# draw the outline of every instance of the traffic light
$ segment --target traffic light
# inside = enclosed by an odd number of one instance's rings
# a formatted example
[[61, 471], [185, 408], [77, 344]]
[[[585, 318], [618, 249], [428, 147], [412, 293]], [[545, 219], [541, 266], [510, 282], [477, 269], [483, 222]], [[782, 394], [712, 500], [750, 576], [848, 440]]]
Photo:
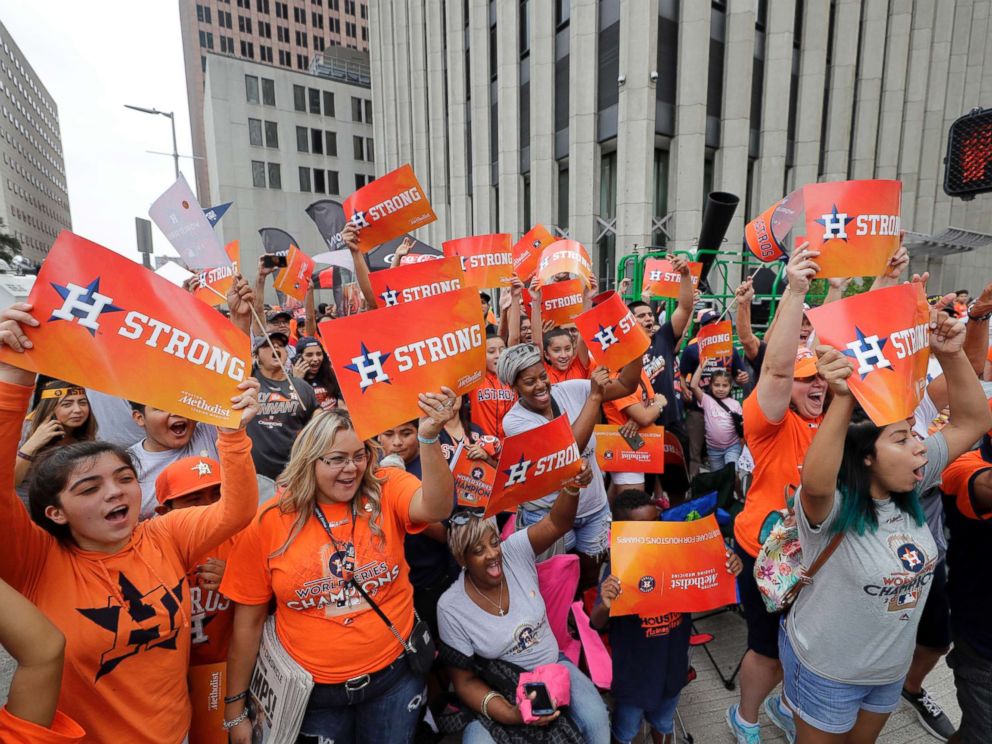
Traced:
[[944, 193], [966, 200], [973, 199], [976, 194], [992, 191], [992, 109], [975, 108], [969, 113], [957, 119], [951, 126], [949, 132], [944, 184]]

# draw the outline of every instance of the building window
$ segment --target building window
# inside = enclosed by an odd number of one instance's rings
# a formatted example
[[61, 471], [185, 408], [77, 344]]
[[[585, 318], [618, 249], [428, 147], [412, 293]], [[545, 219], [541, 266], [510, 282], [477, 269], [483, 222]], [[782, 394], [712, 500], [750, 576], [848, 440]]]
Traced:
[[374, 144], [372, 138], [366, 138], [366, 160], [369, 162], [374, 162]]
[[360, 15], [363, 20], [367, 20], [368, 17], [367, 6], [364, 2], [360, 6]]
[[277, 41], [284, 43], [289, 43], [289, 30], [287, 27], [277, 26]]
[[281, 168], [279, 163], [268, 163], [268, 181], [269, 179], [268, 187], [271, 189], [281, 189]]
[[316, 51], [323, 51], [325, 48], [325, 42], [323, 38], [314, 34], [313, 41], [313, 46]]
[[327, 193], [334, 195], [340, 194], [339, 178], [339, 174], [337, 171], [327, 170]]
[[251, 19], [247, 17], [239, 15], [239, 30], [243, 33], [252, 34], [252, 26]]
[[250, 59], [254, 59], [254, 54], [253, 43], [242, 40], [240, 43], [241, 52], [241, 56], [246, 57]]
[[357, 25], [356, 23], [345, 21], [345, 35], [352, 38], [357, 38]]
[[321, 114], [321, 90], [311, 88], [308, 89], [309, 103], [309, 112], [313, 114]]
[[[259, 103], [259, 88], [258, 79], [256, 76], [246, 75], [245, 77], [247, 102], [257, 104]], [[242, 46], [245, 44], [242, 41]]]
[[337, 157], [337, 147], [336, 132], [325, 131], [325, 155], [333, 157]]
[[299, 167], [299, 183], [301, 192], [311, 192], [310, 169], [307, 167]]
[[274, 81], [271, 79], [261, 78], [262, 86], [262, 101], [264, 105], [272, 106], [276, 106]]
[[259, 13], [269, 14], [270, 8], [269, 0], [256, 0], [256, 7]]
[[364, 139], [360, 136], [353, 136], [353, 158], [360, 161], [365, 160], [364, 151]]
[[265, 163], [260, 161], [251, 161], [253, 186], [257, 188], [265, 188], [266, 184]]
[[299, 24], [306, 25], [306, 14], [304, 9], [300, 8], [294, 7], [294, 21]]
[[278, 53], [279, 55], [279, 63], [281, 66], [292, 67], [292, 60], [291, 53], [287, 51], [280, 49]]
[[323, 15], [318, 13], [315, 11], [311, 13], [311, 24], [314, 28], [319, 29], [323, 29], [324, 25], [323, 20]]
[[316, 154], [324, 154], [323, 149], [323, 137], [322, 130], [318, 129], [310, 129], [311, 151]]
[[362, 40], [366, 42], [368, 41], [368, 31], [366, 26], [361, 27], [361, 32]]
[[295, 111], [306, 112], [306, 90], [303, 86], [295, 85], [293, 86], [294, 100], [294, 107]]
[[297, 61], [297, 68], [301, 70], [305, 70], [308, 68], [307, 59], [306, 55], [298, 54], [296, 55]]
[[260, 57], [261, 61], [271, 63], [273, 59], [272, 48], [270, 47], [260, 45]]
[[352, 120], [355, 122], [363, 122], [363, 108], [362, 99], [354, 97], [351, 98], [352, 106]]
[[309, 151], [307, 127], [296, 126], [297, 151], [305, 153]]
[[365, 175], [356, 173], [355, 176], [355, 185], [356, 191], [366, 185]]
[[325, 116], [334, 117], [335, 113], [334, 94], [328, 91], [323, 91], [323, 112]]
[[288, 4], [284, 2], [279, 2], [275, 2], [276, 16], [278, 18], [288, 20]]
[[262, 129], [262, 122], [258, 119], [248, 118], [249, 132], [249, 139], [250, 145], [261, 147], [263, 144]]
[[205, 7], [197, 3], [196, 8], [197, 21], [208, 24], [211, 23], [211, 11], [210, 7]]
[[365, 109], [365, 123], [369, 124], [373, 124], [372, 111], [372, 101], [366, 98], [364, 107]]
[[266, 121], [264, 124], [266, 147], [273, 148], [278, 148], [278, 132], [277, 123]]
[[271, 39], [271, 25], [269, 22], [259, 21], [258, 25], [259, 27], [259, 35], [264, 38]]
[[326, 193], [325, 175], [323, 170], [319, 169], [313, 169], [313, 189], [315, 193]]
[[355, 0], [345, 0], [344, 4], [345, 12], [346, 14], [354, 16], [356, 13]]

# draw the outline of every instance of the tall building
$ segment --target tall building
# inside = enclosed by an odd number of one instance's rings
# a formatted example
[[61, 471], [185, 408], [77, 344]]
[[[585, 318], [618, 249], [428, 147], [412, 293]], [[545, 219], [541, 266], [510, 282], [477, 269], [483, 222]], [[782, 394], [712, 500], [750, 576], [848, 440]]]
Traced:
[[4, 219], [8, 232], [20, 241], [24, 257], [37, 264], [43, 260], [58, 233], [64, 229], [72, 229], [57, 105], [2, 23], [0, 23], [0, 94], [0, 151], [2, 158], [0, 170], [3, 186], [0, 190], [0, 216]]
[[309, 255], [325, 250], [323, 239], [304, 209], [323, 197], [339, 201], [374, 178], [375, 147], [372, 137], [372, 105], [367, 54], [353, 50], [329, 48], [313, 65], [320, 74], [309, 74], [215, 54], [207, 55], [204, 110], [205, 155], [210, 166], [210, 192], [223, 202], [234, 202], [215, 228], [225, 242], [240, 238], [242, 265], [253, 276], [262, 247], [257, 231], [264, 227], [279, 227], [289, 232]]
[[[275, 66], [285, 70], [309, 71], [314, 56], [326, 48], [342, 47], [363, 51], [368, 51], [368, 2], [363, 0], [204, 0], [179, 0], [180, 19], [184, 54], [193, 154], [202, 157], [206, 147], [204, 124], [204, 90], [207, 55], [212, 53]], [[209, 160], [194, 160], [198, 199], [204, 204], [213, 203], [219, 195], [210, 192]]]
[[936, 288], [966, 287], [977, 293], [974, 276], [990, 276], [992, 257], [985, 251], [954, 253], [974, 238], [956, 233], [927, 239], [952, 227], [982, 233], [992, 232], [988, 195], [967, 203], [947, 197], [941, 189], [948, 125], [973, 107], [992, 104], [992, 56], [987, 53], [992, 2], [816, 0], [411, 0], [370, 4], [370, 23], [374, 113], [379, 173], [411, 161], [439, 218], [417, 234], [435, 245], [445, 238], [500, 231], [520, 235], [536, 222], [551, 226], [592, 248], [601, 278], [609, 279], [617, 258], [639, 243], [691, 248], [698, 233], [705, 193], [716, 190], [737, 193], [742, 200], [728, 232], [729, 244], [741, 245], [745, 222], [798, 186], [815, 181], [878, 178], [901, 179], [903, 186], [902, 221], [918, 247], [914, 268], [930, 268]]

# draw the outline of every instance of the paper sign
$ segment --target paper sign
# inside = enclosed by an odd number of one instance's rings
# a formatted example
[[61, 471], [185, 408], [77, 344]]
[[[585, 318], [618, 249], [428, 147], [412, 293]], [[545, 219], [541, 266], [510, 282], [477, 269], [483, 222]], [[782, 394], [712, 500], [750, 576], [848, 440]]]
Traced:
[[562, 326], [572, 324], [575, 318], [583, 312], [584, 285], [581, 279], [572, 279], [544, 285], [540, 288], [541, 306], [541, 321], [551, 320], [555, 326]]
[[700, 369], [707, 369], [707, 363], [711, 360], [718, 362], [721, 366], [728, 367], [733, 353], [733, 332], [731, 320], [726, 320], [708, 324], [701, 329], [696, 337], [699, 348], [699, 361]]
[[485, 331], [478, 291], [473, 288], [463, 288], [409, 303], [370, 311], [357, 316], [321, 321], [318, 332], [328, 353], [359, 437], [367, 439], [399, 424], [419, 417], [418, 394], [426, 392], [439, 392], [442, 385], [452, 388], [458, 396], [480, 384], [485, 372]]
[[234, 281], [234, 276], [240, 269], [240, 249], [238, 239], [227, 244], [225, 250], [231, 262], [230, 264], [203, 271], [198, 274], [198, 278], [201, 285], [194, 294], [200, 300], [212, 306], [218, 306], [226, 302], [226, 296]]
[[599, 295], [593, 299], [593, 307], [576, 317], [574, 322], [591, 355], [596, 363], [616, 372], [629, 362], [642, 356], [650, 345], [650, 339], [623, 302], [619, 294], [611, 291]]
[[538, 277], [542, 285], [554, 282], [556, 275], [566, 273], [579, 276], [587, 287], [590, 286], [590, 279], [592, 275], [592, 265], [587, 250], [575, 240], [563, 239], [546, 246], [542, 252], [538, 268]]
[[192, 270], [204, 269], [227, 265], [229, 260], [218, 237], [197, 201], [184, 176], [180, 175], [178, 180], [163, 193], [150, 207], [149, 215], [179, 254], [186, 266]]
[[356, 315], [361, 311], [362, 305], [362, 295], [361, 290], [357, 282], [350, 282], [342, 285], [342, 296], [343, 308], [342, 306], [343, 315], [348, 316]]
[[189, 744], [227, 744], [228, 736], [223, 727], [224, 717], [224, 698], [227, 694], [226, 687], [226, 661], [212, 664], [194, 665], [189, 668], [190, 699], [192, 706], [192, 717], [188, 740]]
[[673, 612], [702, 612], [737, 603], [735, 579], [726, 569], [726, 547], [715, 517], [710, 515], [699, 520], [686, 522], [614, 522], [611, 531], [611, 571], [621, 581], [620, 597], [612, 601], [610, 616], [636, 614], [642, 617], [651, 617]]
[[929, 359], [929, 309], [922, 286], [917, 282], [868, 292], [850, 297], [807, 311], [819, 342], [834, 347], [850, 358], [854, 366], [854, 372], [848, 380], [851, 391], [874, 423], [880, 427], [909, 417], [920, 402], [926, 386], [926, 376]]
[[524, 502], [536, 500], [557, 492], [563, 485], [581, 472], [582, 466], [581, 456], [567, 417], [563, 415], [534, 429], [505, 438], [499, 460], [493, 493], [486, 511], [487, 517], [515, 507]]
[[[664, 259], [647, 259], [645, 263], [642, 292], [649, 291], [653, 297], [679, 298], [682, 275], [675, 271], [670, 260]], [[693, 289], [697, 287], [701, 276], [703, 265], [699, 262], [689, 262], [689, 268]]]
[[378, 307], [388, 307], [399, 304], [411, 302], [466, 287], [465, 276], [459, 257], [447, 257], [439, 261], [402, 265], [394, 268], [371, 272], [369, 276]]
[[289, 250], [287, 257], [287, 266], [278, 272], [273, 285], [275, 290], [283, 293], [303, 303], [311, 283], [311, 279], [315, 266], [315, 261], [294, 245]]
[[238, 394], [237, 385], [248, 375], [249, 339], [228, 320], [181, 288], [115, 252], [63, 230], [45, 259], [28, 300], [34, 306], [33, 315], [42, 325], [23, 329], [35, 348], [23, 353], [0, 349], [0, 360], [15, 366], [221, 427], [237, 427], [241, 413], [231, 409], [230, 398]]
[[663, 427], [651, 426], [639, 429], [638, 433], [644, 441], [644, 446], [635, 451], [619, 433], [620, 426], [615, 425], [597, 425], [594, 430], [596, 445], [596, 459], [602, 471], [609, 472], [663, 473], [665, 458], [665, 432]]
[[452, 467], [452, 472], [457, 505], [462, 508], [485, 509], [489, 502], [496, 477], [496, 470], [484, 460], [470, 460], [463, 449]]
[[391, 239], [428, 224], [436, 220], [436, 216], [410, 165], [406, 164], [361, 188], [346, 199], [343, 207], [349, 223], [359, 230], [359, 247], [362, 252], [366, 252]]
[[512, 247], [513, 263], [513, 272], [525, 283], [529, 282], [536, 272], [539, 264], [543, 249], [556, 241], [556, 237], [542, 225], [537, 224]]
[[504, 287], [508, 287], [513, 273], [513, 265], [510, 235], [505, 233], [468, 237], [444, 242], [442, 246], [445, 256], [461, 256], [467, 284], [482, 289]]

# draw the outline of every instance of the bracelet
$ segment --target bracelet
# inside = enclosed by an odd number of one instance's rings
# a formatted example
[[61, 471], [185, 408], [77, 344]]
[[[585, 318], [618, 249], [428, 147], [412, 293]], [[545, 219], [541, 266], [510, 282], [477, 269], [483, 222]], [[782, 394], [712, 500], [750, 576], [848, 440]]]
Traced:
[[31, 455], [26, 454], [26, 453], [19, 449], [16, 453], [17, 457], [29, 462], [33, 462], [35, 458]]
[[488, 711], [488, 705], [492, 699], [497, 698], [497, 697], [503, 699], [506, 703], [506, 698], [501, 694], [491, 689], [484, 698], [481, 707], [481, 712], [484, 717], [490, 720], [493, 720]]
[[247, 689], [242, 692], [236, 695], [228, 696], [224, 698], [224, 704], [231, 704], [243, 699], [245, 699], [250, 695], [250, 690]]
[[420, 444], [427, 445], [434, 444], [439, 441], [439, 434], [434, 437], [435, 438], [429, 439], [422, 436], [418, 433], [417, 439]]
[[223, 721], [222, 726], [224, 730], [229, 731], [247, 719], [249, 714], [247, 705], [242, 712], [242, 713], [230, 721], [226, 720]]
[[577, 496], [580, 492], [580, 488], [570, 487], [563, 487], [560, 492], [572, 496]]
[[981, 322], [989, 320], [990, 317], [992, 317], [992, 312], [986, 313], [977, 317], [972, 314], [972, 309], [976, 303], [971, 303], [967, 308], [967, 315], [969, 319], [975, 322]]

